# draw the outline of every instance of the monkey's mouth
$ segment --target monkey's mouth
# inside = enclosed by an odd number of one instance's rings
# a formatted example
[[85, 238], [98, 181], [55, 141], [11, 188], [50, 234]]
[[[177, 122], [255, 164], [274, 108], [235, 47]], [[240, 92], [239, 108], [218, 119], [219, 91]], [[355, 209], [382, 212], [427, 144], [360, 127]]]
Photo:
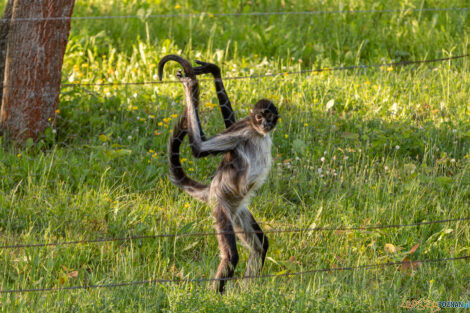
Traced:
[[261, 128], [263, 132], [267, 133], [274, 129], [274, 125], [269, 125], [271, 124], [263, 125], [265, 124], [261, 125]]

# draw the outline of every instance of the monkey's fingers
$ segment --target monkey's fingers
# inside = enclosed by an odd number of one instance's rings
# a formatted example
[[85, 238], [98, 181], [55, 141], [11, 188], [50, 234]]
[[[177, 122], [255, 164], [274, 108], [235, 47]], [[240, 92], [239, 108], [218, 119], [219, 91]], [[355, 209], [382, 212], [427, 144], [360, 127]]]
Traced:
[[182, 70], [180, 69], [178, 69], [176, 75], [176, 77], [180, 80], [182, 80], [184, 76]]

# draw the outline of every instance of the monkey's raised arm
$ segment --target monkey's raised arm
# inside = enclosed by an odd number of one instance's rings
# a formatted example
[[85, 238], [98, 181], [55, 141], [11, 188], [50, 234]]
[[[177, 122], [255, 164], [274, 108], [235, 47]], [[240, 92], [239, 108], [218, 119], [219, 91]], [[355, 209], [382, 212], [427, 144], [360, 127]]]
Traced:
[[[183, 68], [185, 75], [186, 76], [196, 81], [197, 83], [196, 75], [194, 70], [190, 63], [186, 60], [177, 55], [167, 55], [161, 59], [158, 65], [158, 75], [160, 80], [162, 80], [163, 75], [163, 71], [165, 64], [169, 61], [175, 61], [179, 63]], [[200, 130], [200, 135], [202, 139], [202, 140], [206, 140], [206, 137], [201, 127]], [[199, 97], [199, 89], [197, 89], [198, 95], [197, 93], [197, 97]], [[185, 110], [182, 117], [183, 119], [186, 112], [186, 110]], [[200, 124], [199, 117], [197, 115], [197, 119]], [[197, 105], [199, 105], [199, 102], [197, 102]]]
[[195, 60], [196, 63], [201, 65], [193, 68], [195, 75], [207, 74], [208, 73], [212, 74], [214, 81], [219, 104], [226, 128], [227, 128], [234, 124], [236, 121], [235, 115], [231, 105], [231, 103], [224, 87], [221, 75], [221, 70], [217, 65], [210, 63]]
[[246, 136], [242, 131], [242, 129], [223, 132], [205, 141], [200, 135], [201, 131], [201, 126], [198, 117], [199, 93], [199, 88], [198, 81], [189, 77], [182, 77], [181, 72], [177, 76], [182, 82], [185, 90], [187, 107], [186, 107], [188, 122], [188, 133], [193, 154], [196, 157], [202, 157], [211, 154], [217, 154], [232, 150], [243, 140], [244, 140]]

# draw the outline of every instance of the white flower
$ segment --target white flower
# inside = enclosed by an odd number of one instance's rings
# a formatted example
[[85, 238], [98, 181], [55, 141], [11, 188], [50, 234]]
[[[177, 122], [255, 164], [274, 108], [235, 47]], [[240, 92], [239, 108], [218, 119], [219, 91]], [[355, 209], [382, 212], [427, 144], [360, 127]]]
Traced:
[[399, 144], [398, 146], [397, 144], [395, 147], [395, 150], [399, 150], [400, 148]]
[[321, 157], [320, 161], [321, 159], [321, 162], [324, 162], [325, 161], [325, 157]]
[[127, 137], [130, 141], [132, 138], [132, 136], [130, 135]]
[[323, 170], [321, 169], [323, 168], [318, 168], [317, 171], [318, 174], [321, 174]]
[[453, 157], [450, 161], [451, 163], [455, 163], [456, 161]]
[[453, 133], [457, 133], [457, 129], [453, 129], [452, 131]]
[[390, 169], [388, 168], [390, 167], [386, 166], [384, 167], [385, 171], [388, 171]]

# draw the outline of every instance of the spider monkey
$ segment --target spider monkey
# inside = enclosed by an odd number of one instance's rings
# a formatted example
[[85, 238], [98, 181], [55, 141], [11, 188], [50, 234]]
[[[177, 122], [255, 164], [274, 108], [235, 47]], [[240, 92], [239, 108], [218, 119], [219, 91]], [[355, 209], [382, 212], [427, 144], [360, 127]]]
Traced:
[[[262, 185], [269, 172], [271, 164], [271, 139], [269, 133], [276, 125], [278, 118], [278, 110], [270, 100], [262, 99], [255, 104], [249, 116], [236, 122], [235, 117], [220, 77], [220, 70], [216, 65], [202, 62], [197, 62], [202, 66], [193, 68], [189, 62], [177, 55], [170, 55], [163, 58], [159, 64], [160, 80], [164, 64], [170, 60], [178, 62], [183, 68], [185, 75], [180, 70], [177, 74], [178, 79], [182, 82], [186, 97], [186, 105], [184, 113], [175, 126], [169, 144], [170, 177], [173, 183], [197, 199], [212, 205], [220, 253], [220, 261], [215, 277], [214, 288], [222, 293], [227, 280], [232, 277], [239, 258], [236, 245], [236, 235], [250, 249], [250, 253], [245, 276], [253, 276], [258, 274], [263, 266], [268, 248], [268, 240], [250, 212], [247, 208], [250, 198], [254, 191]], [[215, 79], [218, 99], [227, 129], [212, 138], [206, 139], [201, 127], [198, 114], [199, 100], [199, 83], [195, 75], [211, 73]], [[206, 185], [189, 178], [183, 170], [179, 158], [179, 148], [187, 132], [193, 155], [197, 158], [209, 155], [225, 154], [210, 184]]]

